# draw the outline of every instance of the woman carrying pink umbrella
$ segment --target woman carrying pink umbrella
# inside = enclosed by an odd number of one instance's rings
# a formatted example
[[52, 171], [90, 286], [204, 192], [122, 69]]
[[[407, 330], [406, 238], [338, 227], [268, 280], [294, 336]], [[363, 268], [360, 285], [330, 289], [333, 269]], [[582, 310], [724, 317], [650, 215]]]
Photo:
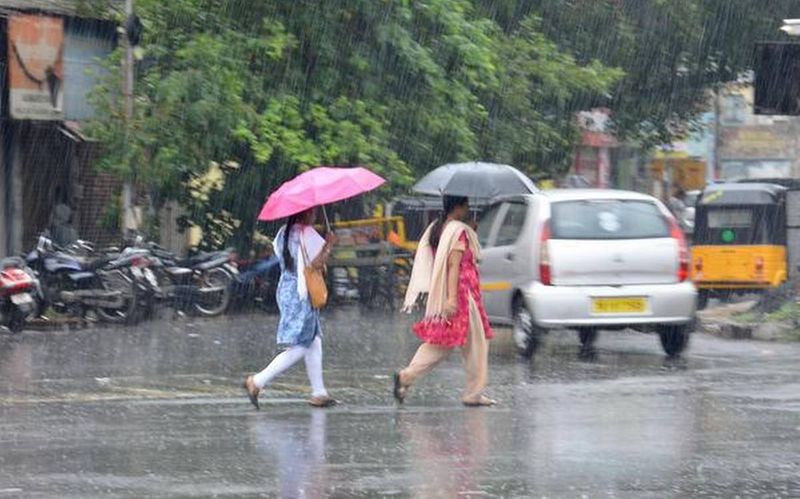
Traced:
[[277, 336], [277, 344], [286, 348], [261, 371], [245, 378], [244, 387], [252, 404], [259, 410], [258, 396], [275, 378], [298, 362], [304, 360], [312, 392], [309, 404], [315, 407], [328, 407], [336, 403], [324, 386], [322, 364], [322, 333], [319, 310], [312, 305], [305, 277], [305, 267], [322, 269], [328, 260], [335, 237], [329, 228], [327, 237], [323, 239], [313, 228], [317, 206], [346, 199], [371, 190], [385, 183], [384, 179], [363, 168], [333, 168], [319, 167], [304, 173], [284, 184], [269, 197], [259, 216], [259, 220], [274, 220], [288, 217], [287, 223], [278, 231], [274, 240], [275, 254], [280, 258], [281, 274], [277, 291], [277, 298], [280, 314]]

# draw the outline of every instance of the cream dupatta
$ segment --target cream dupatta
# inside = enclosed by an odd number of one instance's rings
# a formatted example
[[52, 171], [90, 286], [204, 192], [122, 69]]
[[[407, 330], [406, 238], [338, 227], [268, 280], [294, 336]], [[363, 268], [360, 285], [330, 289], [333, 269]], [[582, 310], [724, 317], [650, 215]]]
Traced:
[[445, 319], [444, 310], [447, 300], [447, 266], [450, 253], [456, 248], [462, 231], [466, 233], [469, 245], [475, 258], [480, 259], [480, 246], [477, 235], [474, 230], [464, 223], [457, 221], [451, 221], [446, 223], [443, 229], [437, 249], [434, 256], [430, 243], [430, 235], [435, 224], [431, 224], [426, 230], [420, 240], [414, 260], [412, 271], [403, 306], [403, 311], [411, 313], [420, 295], [427, 294], [427, 301], [425, 315], [425, 319]]

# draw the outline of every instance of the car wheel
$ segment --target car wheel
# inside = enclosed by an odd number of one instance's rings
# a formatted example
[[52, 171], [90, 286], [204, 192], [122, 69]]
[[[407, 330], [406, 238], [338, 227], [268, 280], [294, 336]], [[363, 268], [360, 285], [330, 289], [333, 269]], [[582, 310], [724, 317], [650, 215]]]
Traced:
[[659, 335], [660, 341], [663, 348], [668, 357], [672, 358], [677, 357], [683, 352], [688, 345], [690, 333], [688, 325], [681, 325], [679, 326], [660, 326], [657, 331]]
[[710, 297], [710, 293], [705, 290], [699, 290], [697, 297], [697, 310], [704, 310], [708, 305]]
[[520, 355], [525, 358], [531, 358], [539, 347], [541, 342], [542, 330], [535, 325], [534, 317], [531, 313], [521, 297], [517, 297], [514, 301], [513, 308], [513, 338]]

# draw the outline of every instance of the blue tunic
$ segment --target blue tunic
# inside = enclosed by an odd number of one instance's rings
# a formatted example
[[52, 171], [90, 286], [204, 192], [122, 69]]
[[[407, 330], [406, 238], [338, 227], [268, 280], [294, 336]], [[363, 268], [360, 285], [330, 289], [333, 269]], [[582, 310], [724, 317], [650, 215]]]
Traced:
[[[319, 310], [313, 308], [308, 299], [301, 300], [298, 293], [296, 265], [291, 269], [287, 269], [282, 255], [283, 241], [283, 230], [280, 230], [275, 241], [275, 250], [280, 259], [281, 272], [276, 298], [280, 313], [280, 318], [277, 335], [277, 344], [287, 346], [302, 345], [308, 347], [317, 335], [322, 335]], [[293, 227], [289, 239], [289, 251], [296, 264], [298, 257], [302, 258], [299, 243], [299, 227]]]

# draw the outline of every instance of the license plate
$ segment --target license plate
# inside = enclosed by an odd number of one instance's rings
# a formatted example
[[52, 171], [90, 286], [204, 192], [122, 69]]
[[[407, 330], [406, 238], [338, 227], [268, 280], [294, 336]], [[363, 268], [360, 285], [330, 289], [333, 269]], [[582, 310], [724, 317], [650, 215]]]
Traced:
[[33, 303], [33, 297], [28, 293], [23, 293], [19, 294], [11, 295], [11, 300], [13, 304], [18, 306], [21, 305], [25, 305]]
[[621, 297], [617, 298], [592, 298], [592, 314], [626, 314], [645, 313], [647, 309], [647, 299], [644, 297]]

